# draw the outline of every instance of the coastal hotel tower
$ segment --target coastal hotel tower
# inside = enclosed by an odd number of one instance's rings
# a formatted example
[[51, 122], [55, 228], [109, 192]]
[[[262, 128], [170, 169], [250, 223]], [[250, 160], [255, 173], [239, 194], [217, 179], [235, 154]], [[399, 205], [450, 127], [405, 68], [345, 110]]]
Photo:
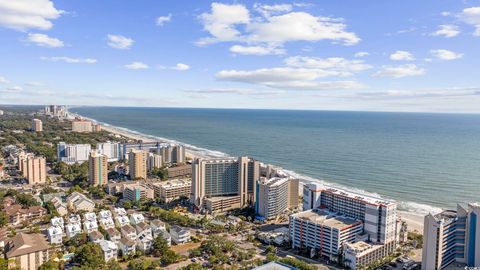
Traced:
[[256, 196], [255, 191], [255, 184], [259, 177], [260, 162], [247, 157], [240, 157], [238, 158], [216, 159], [195, 159], [192, 164], [192, 175], [191, 202], [197, 212], [203, 210], [211, 213], [219, 211], [221, 212], [230, 209], [243, 207], [247, 205], [253, 205]]
[[474, 269], [480, 268], [480, 204], [476, 203], [470, 203], [467, 209], [457, 204], [457, 210], [447, 210], [435, 215], [430, 214], [424, 217], [424, 236], [422, 266], [422, 270], [439, 269], [445, 269], [454, 262], [463, 264]]

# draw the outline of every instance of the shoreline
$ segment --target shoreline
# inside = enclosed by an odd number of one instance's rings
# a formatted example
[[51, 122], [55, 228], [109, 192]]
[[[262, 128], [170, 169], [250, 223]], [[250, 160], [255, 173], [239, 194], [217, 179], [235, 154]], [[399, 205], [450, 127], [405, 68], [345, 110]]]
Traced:
[[[182, 143], [177, 141], [156, 136], [144, 134], [124, 128], [110, 125], [106, 123], [103, 123], [91, 118], [85, 117], [75, 113], [76, 116], [79, 116], [92, 121], [101, 125], [102, 129], [113, 134], [119, 135], [132, 140], [139, 141], [143, 141], [162, 140], [171, 143]], [[407, 223], [408, 231], [415, 232], [423, 234], [423, 220], [425, 215], [421, 213], [416, 213], [403, 210], [397, 210], [397, 217], [406, 222]], [[229, 157], [226, 154], [218, 152], [214, 155], [208, 155], [204, 152], [211, 150], [195, 147], [184, 143], [185, 147], [185, 153], [187, 158], [210, 158]], [[307, 182], [324, 182], [313, 178], [311, 180], [305, 179], [299, 179], [299, 191], [301, 191], [301, 187]], [[297, 178], [294, 172], [284, 170], [291, 176]], [[344, 189], [348, 189], [348, 187], [341, 187]]]

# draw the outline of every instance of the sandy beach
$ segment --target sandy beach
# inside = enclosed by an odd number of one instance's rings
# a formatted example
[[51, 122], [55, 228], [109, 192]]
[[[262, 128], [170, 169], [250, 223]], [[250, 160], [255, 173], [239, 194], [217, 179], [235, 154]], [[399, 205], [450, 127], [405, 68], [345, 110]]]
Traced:
[[[406, 222], [408, 227], [408, 231], [416, 232], [419, 233], [423, 233], [423, 216], [413, 213], [402, 211], [398, 211], [397, 216], [402, 220]], [[110, 126], [102, 125], [102, 129], [111, 133], [116, 134], [135, 141], [142, 141], [146, 142], [156, 140], [152, 137], [148, 136], [128, 131], [123, 129]], [[193, 150], [186, 147], [186, 157], [190, 159], [199, 158], [207, 158], [207, 156], [203, 155], [198, 151]], [[304, 183], [300, 182], [300, 190]]]

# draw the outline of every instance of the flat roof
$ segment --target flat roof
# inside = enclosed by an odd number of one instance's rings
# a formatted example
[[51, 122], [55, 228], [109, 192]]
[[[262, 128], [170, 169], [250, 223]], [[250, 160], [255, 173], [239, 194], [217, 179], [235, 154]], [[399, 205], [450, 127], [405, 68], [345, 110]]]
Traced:
[[315, 210], [310, 210], [302, 212], [292, 215], [292, 217], [300, 219], [307, 220], [316, 224], [320, 224], [326, 226], [339, 229], [339, 230], [347, 228], [357, 224], [363, 223], [359, 220], [358, 220], [338, 214], [338, 213], [330, 211], [326, 209], [313, 209]]

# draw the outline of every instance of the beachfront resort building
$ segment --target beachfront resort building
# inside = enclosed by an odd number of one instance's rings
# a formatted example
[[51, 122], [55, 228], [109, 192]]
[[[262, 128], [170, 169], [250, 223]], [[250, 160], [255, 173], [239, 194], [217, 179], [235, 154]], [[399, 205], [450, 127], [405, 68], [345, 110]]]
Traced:
[[218, 212], [222, 212], [230, 209], [243, 207], [249, 204], [253, 205], [255, 201], [255, 184], [259, 177], [259, 162], [247, 157], [241, 157], [237, 158], [215, 159], [195, 159], [192, 164], [192, 176], [191, 201], [196, 211]]
[[299, 195], [298, 192], [298, 187], [299, 183], [298, 180], [286, 177], [274, 177], [269, 179], [261, 177], [256, 186], [257, 192], [255, 208], [258, 215], [267, 220], [274, 219], [283, 213], [288, 209], [297, 208]]
[[424, 219], [423, 249], [422, 260], [422, 270], [437, 269], [444, 269], [453, 263], [462, 263], [469, 267], [480, 267], [480, 204], [476, 203], [469, 203], [467, 209], [458, 204], [456, 210], [447, 210], [435, 215], [429, 213]]
[[95, 186], [105, 186], [108, 182], [108, 156], [100, 154], [95, 151], [91, 151], [89, 159], [89, 164], [88, 168], [89, 172], [88, 174], [88, 178], [90, 185]]
[[90, 155], [91, 149], [91, 144], [67, 144], [64, 142], [60, 142], [57, 146], [57, 155], [58, 161], [60, 161], [68, 164], [81, 163], [88, 161]]
[[33, 119], [32, 122], [32, 131], [37, 132], [42, 132], [43, 130], [43, 124], [41, 120], [37, 119]]
[[163, 156], [153, 153], [148, 153], [147, 166], [147, 170], [150, 171], [154, 169], [155, 168], [160, 168], [163, 166], [162, 157]]
[[129, 170], [130, 178], [132, 179], [136, 179], [141, 178], [146, 179], [147, 177], [147, 162], [148, 152], [141, 150], [131, 150], [129, 154]]
[[123, 199], [128, 200], [135, 202], [142, 200], [153, 199], [154, 199], [154, 191], [150, 186], [140, 182], [136, 182], [139, 184], [131, 186], [133, 185], [131, 185], [126, 187], [123, 191]]
[[116, 142], [107, 142], [103, 143], [97, 143], [96, 145], [96, 149], [99, 153], [107, 156], [108, 160], [108, 162], [112, 162], [117, 161], [123, 158], [121, 154], [121, 144]]
[[72, 131], [75, 132], [79, 132], [88, 133], [93, 131], [93, 126], [91, 121], [80, 119], [76, 119], [72, 121]]
[[8, 263], [8, 269], [15, 268], [17, 267], [23, 270], [37, 270], [41, 265], [49, 260], [54, 251], [52, 246], [49, 245], [44, 235], [42, 234], [28, 234], [20, 232], [5, 242], [5, 257]]
[[[339, 219], [345, 218], [355, 220], [360, 222], [361, 231], [355, 233], [355, 238], [349, 239], [343, 237], [339, 244], [343, 246], [343, 256], [349, 256], [349, 258], [356, 258], [355, 263], [348, 265], [351, 269], [355, 269], [369, 265], [381, 254], [389, 254], [393, 252], [396, 246], [397, 238], [397, 226], [396, 211], [397, 205], [395, 202], [376, 197], [364, 195], [326, 186], [321, 184], [311, 183], [304, 185], [303, 196], [303, 209], [307, 211], [295, 215], [302, 217], [302, 213], [310, 213], [300, 223], [300, 231], [303, 232], [303, 223], [306, 219], [313, 223], [313, 220], [321, 225], [322, 220]], [[290, 226], [292, 242], [293, 247], [298, 248], [304, 244], [300, 240], [305, 236], [297, 234], [298, 228], [298, 224], [294, 223], [295, 219], [290, 218]], [[336, 260], [336, 255], [332, 253], [325, 253], [320, 251], [333, 244], [328, 241], [322, 241], [318, 247], [311, 244], [307, 247], [312, 248], [312, 252], [321, 256], [325, 256], [332, 260]], [[324, 214], [320, 217], [311, 218], [311, 213], [312, 209], [314, 213], [322, 213], [322, 211], [328, 210], [330, 214]], [[320, 236], [325, 232], [322, 229], [311, 232], [311, 237], [317, 237], [316, 234]], [[339, 224], [340, 228], [344, 228], [343, 224]], [[330, 248], [329, 252], [335, 251]]]

